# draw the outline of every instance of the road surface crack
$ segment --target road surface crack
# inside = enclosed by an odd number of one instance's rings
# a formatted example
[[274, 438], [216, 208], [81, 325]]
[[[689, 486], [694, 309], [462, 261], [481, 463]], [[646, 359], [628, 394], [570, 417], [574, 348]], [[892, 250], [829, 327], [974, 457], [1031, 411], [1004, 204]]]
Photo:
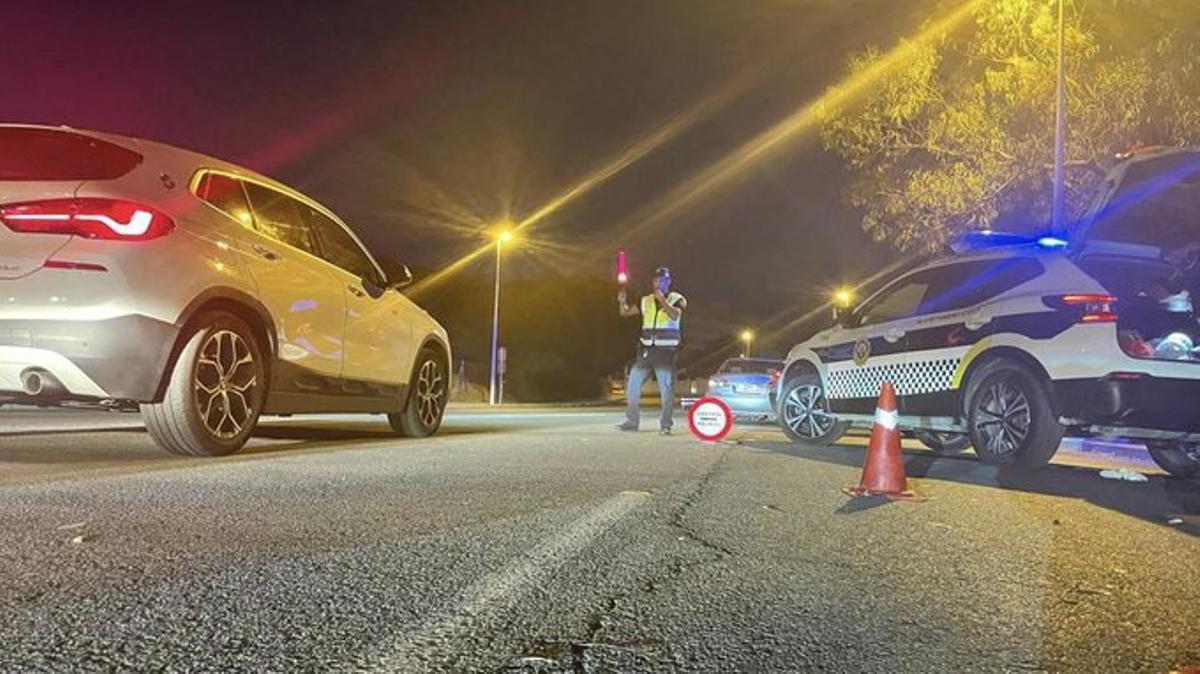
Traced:
[[672, 527], [680, 530], [685, 538], [716, 554], [721, 558], [733, 555], [733, 551], [704, 537], [694, 528], [686, 522], [687, 517], [697, 504], [701, 502], [714, 478], [724, 466], [728, 458], [730, 449], [726, 448], [722, 453], [718, 460], [714, 462], [702, 477], [697, 486], [683, 501], [673, 515], [670, 523]]
[[[692, 489], [682, 497], [665, 522], [676, 533], [674, 540], [693, 544], [705, 553], [701, 558], [681, 552], [674, 553], [665, 559], [660, 571], [640, 580], [634, 588], [615, 593], [603, 599], [600, 606], [587, 617], [583, 639], [576, 641], [544, 641], [536, 643], [515, 659], [516, 666], [507, 670], [570, 671], [580, 674], [605, 668], [589, 660], [589, 655], [597, 651], [622, 651], [633, 654], [670, 670], [679, 668], [667, 646], [661, 642], [623, 641], [605, 637], [605, 621], [620, 610], [622, 603], [634, 599], [635, 594], [647, 594], [655, 592], [694, 569], [723, 560], [735, 554], [732, 550], [703, 536], [694, 526], [688, 523], [688, 517], [705, 498], [713, 482], [726, 464], [731, 448], [725, 446], [720, 457], [708, 467]], [[558, 667], [546, 667], [548, 658], [558, 663]]]

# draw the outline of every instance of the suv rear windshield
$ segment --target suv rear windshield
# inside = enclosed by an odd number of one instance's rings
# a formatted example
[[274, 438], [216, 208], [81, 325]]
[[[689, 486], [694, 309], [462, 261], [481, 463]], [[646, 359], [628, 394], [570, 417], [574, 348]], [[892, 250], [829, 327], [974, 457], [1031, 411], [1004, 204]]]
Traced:
[[781, 363], [776, 361], [764, 360], [733, 359], [723, 363], [719, 370], [719, 373], [726, 374], [746, 374], [750, 373], [759, 374], [766, 374], [781, 367]]
[[50, 129], [20, 128], [0, 128], [0, 181], [111, 180], [127, 174], [143, 161], [142, 155], [110, 143], [73, 132]]

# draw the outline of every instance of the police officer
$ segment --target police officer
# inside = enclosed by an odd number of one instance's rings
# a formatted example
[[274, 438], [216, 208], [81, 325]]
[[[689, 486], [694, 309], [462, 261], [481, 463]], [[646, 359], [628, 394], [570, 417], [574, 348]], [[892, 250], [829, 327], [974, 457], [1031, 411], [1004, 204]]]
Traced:
[[669, 268], [660, 267], [655, 270], [652, 293], [642, 297], [637, 307], [629, 306], [626, 289], [622, 288], [618, 294], [620, 314], [626, 317], [642, 315], [642, 329], [636, 361], [630, 371], [626, 386], [627, 396], [626, 421], [617, 427], [623, 431], [637, 431], [639, 427], [639, 401], [642, 385], [653, 370], [657, 382], [661, 399], [660, 434], [667, 435], [671, 434], [672, 421], [674, 372], [677, 353], [680, 342], [680, 323], [686, 300], [683, 295], [670, 289], [671, 281]]

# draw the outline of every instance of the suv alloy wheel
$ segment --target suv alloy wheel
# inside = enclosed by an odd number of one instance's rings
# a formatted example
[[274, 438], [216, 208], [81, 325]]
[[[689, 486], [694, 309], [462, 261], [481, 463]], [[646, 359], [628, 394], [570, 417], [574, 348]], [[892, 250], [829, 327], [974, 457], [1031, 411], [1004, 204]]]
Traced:
[[407, 403], [403, 412], [388, 414], [389, 421], [394, 431], [406, 437], [423, 438], [433, 435], [441, 425], [449, 395], [449, 379], [440, 357], [432, 349], [426, 348], [420, 351], [414, 365], [413, 381], [410, 386]]
[[161, 446], [176, 454], [212, 456], [228, 455], [240, 449], [248, 439], [255, 426], [262, 409], [266, 385], [264, 358], [251, 329], [237, 316], [224, 312], [212, 312], [201, 315], [196, 322], [198, 326], [188, 339], [175, 362], [162, 400], [157, 403], [142, 404], [140, 408], [149, 433]]

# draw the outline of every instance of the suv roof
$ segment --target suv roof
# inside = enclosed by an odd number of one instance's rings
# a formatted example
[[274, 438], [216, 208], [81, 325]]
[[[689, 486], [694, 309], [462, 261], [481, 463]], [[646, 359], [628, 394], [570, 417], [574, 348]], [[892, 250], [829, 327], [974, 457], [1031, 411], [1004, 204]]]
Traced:
[[[305, 196], [292, 188], [271, 178], [236, 164], [191, 150], [147, 139], [87, 129], [82, 129], [64, 125], [54, 125], [0, 122], [0, 129], [22, 129], [52, 131], [92, 138], [147, 155], [146, 159], [151, 159], [155, 152], [165, 153], [186, 159], [193, 164], [195, 169], [207, 168], [215, 169], [251, 179], [293, 196]], [[194, 176], [188, 176], [189, 180]]]

